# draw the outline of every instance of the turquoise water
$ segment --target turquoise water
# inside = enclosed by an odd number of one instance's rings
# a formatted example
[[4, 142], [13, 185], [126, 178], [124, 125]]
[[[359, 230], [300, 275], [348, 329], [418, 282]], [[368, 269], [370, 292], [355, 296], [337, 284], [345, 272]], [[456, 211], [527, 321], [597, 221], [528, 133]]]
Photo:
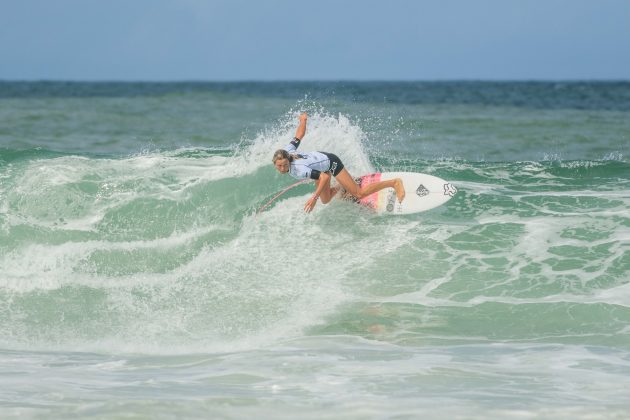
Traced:
[[[336, 418], [624, 418], [630, 416], [630, 118], [630, 83], [506, 83], [460, 82], [422, 83], [30, 83], [0, 82], [0, 416], [4, 418]], [[269, 156], [293, 136], [300, 111], [311, 115], [302, 148], [338, 153], [353, 176], [377, 170], [426, 172], [451, 181], [460, 191], [448, 204], [429, 212], [406, 217], [379, 217], [349, 202], [333, 202], [306, 216], [301, 210], [313, 186], [300, 185], [257, 217], [255, 210], [294, 180], [276, 173]]]

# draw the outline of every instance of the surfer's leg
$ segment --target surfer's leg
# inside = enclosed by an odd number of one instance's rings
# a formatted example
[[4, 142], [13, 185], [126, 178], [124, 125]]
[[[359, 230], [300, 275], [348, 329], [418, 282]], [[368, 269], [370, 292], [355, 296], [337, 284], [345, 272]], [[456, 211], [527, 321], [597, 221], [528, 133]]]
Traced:
[[[333, 187], [331, 187], [329, 191], [330, 191], [330, 193], [329, 197], [325, 202], [322, 198], [322, 204], [327, 204], [338, 192], [340, 188], [337, 186]], [[320, 197], [321, 199], [321, 196]]]
[[320, 195], [320, 199], [322, 203], [322, 204], [326, 204], [335, 196], [339, 189], [338, 187], [330, 187], [330, 178], [328, 178], [327, 181], [323, 181], [323, 179], [321, 179], [317, 182], [324, 182], [328, 183], [324, 187]]
[[394, 188], [399, 202], [402, 202], [405, 196], [405, 192], [402, 180], [398, 178], [391, 180], [376, 182], [361, 188], [356, 183], [345, 168], [336, 176], [337, 181], [343, 186], [345, 190], [356, 198], [361, 199], [385, 188]]
[[394, 181], [394, 186], [393, 188], [395, 189], [398, 201], [401, 203], [405, 197], [406, 194], [403, 183], [401, 178], [396, 178]]

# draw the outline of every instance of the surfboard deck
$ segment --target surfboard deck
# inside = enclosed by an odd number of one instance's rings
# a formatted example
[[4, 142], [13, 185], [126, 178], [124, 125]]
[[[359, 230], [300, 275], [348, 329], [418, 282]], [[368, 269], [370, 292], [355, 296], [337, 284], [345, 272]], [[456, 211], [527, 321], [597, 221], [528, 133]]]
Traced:
[[429, 210], [448, 202], [457, 192], [457, 188], [450, 183], [438, 177], [426, 174], [409, 172], [386, 172], [369, 174], [359, 177], [356, 181], [362, 187], [374, 183], [398, 178], [402, 179], [406, 194], [405, 198], [402, 203], [398, 202], [395, 192], [392, 188], [387, 188], [372, 194], [358, 201], [358, 203], [367, 207], [380, 214], [393, 214], [398, 215], [411, 214]]

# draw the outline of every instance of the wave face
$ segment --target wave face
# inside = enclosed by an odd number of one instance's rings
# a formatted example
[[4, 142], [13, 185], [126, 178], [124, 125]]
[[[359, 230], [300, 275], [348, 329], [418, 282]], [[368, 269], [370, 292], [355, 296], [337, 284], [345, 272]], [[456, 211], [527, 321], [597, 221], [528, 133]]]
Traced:
[[[264, 94], [267, 84], [254, 97], [228, 92], [159, 93], [143, 96], [26, 96], [3, 99], [0, 113], [7, 123], [5, 148], [0, 149], [0, 370], [6, 377], [4, 414], [58, 417], [95, 411], [107, 416], [138, 415], [245, 416], [251, 413], [318, 416], [335, 406], [340, 417], [430, 414], [438, 399], [452, 416], [520, 414], [557, 416], [627, 414], [627, 398], [618, 390], [629, 384], [630, 342], [630, 168], [623, 110], [523, 109], [471, 105], [347, 102], [338, 97], [294, 102]], [[295, 181], [274, 171], [269, 159], [274, 150], [293, 138], [298, 112], [304, 108], [311, 114], [303, 149], [338, 153], [353, 176], [378, 170], [426, 172], [454, 182], [460, 192], [447, 204], [430, 212], [404, 217], [379, 217], [354, 204], [337, 200], [306, 215], [300, 210], [314, 187], [305, 184], [294, 188], [259, 215], [255, 211], [274, 194]], [[188, 119], [181, 111], [211, 105], [222, 116], [222, 129], [180, 141], [169, 136]], [[151, 107], [160, 115], [155, 138], [141, 137], [125, 145], [124, 133], [114, 134], [132, 108], [147, 116]], [[104, 126], [94, 126], [89, 104], [100, 109], [115, 105]], [[201, 123], [201, 114], [192, 114], [188, 132], [212, 128], [219, 120]], [[239, 108], [248, 108], [246, 128], [238, 133]], [[14, 368], [17, 363], [32, 375], [26, 386]], [[59, 136], [48, 145], [39, 135], [56, 132]], [[275, 111], [275, 119], [258, 127], [256, 123]], [[122, 384], [131, 383], [135, 397], [122, 392]], [[581, 127], [566, 127], [562, 121], [580, 121]], [[173, 402], [160, 403], [162, 393], [173, 397]], [[165, 127], [172, 133], [161, 137], [157, 131]], [[111, 143], [101, 141], [113, 132]]]

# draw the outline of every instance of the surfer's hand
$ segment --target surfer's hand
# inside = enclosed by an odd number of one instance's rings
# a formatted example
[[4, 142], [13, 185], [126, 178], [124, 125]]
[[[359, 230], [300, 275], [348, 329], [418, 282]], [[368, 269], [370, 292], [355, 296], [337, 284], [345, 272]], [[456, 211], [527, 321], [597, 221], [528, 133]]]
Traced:
[[304, 207], [304, 211], [307, 213], [310, 213], [316, 205], [318, 198], [317, 196], [313, 195], [306, 203]]
[[307, 118], [307, 114], [308, 113], [304, 112], [299, 116], [299, 121], [302, 122], [306, 122]]

